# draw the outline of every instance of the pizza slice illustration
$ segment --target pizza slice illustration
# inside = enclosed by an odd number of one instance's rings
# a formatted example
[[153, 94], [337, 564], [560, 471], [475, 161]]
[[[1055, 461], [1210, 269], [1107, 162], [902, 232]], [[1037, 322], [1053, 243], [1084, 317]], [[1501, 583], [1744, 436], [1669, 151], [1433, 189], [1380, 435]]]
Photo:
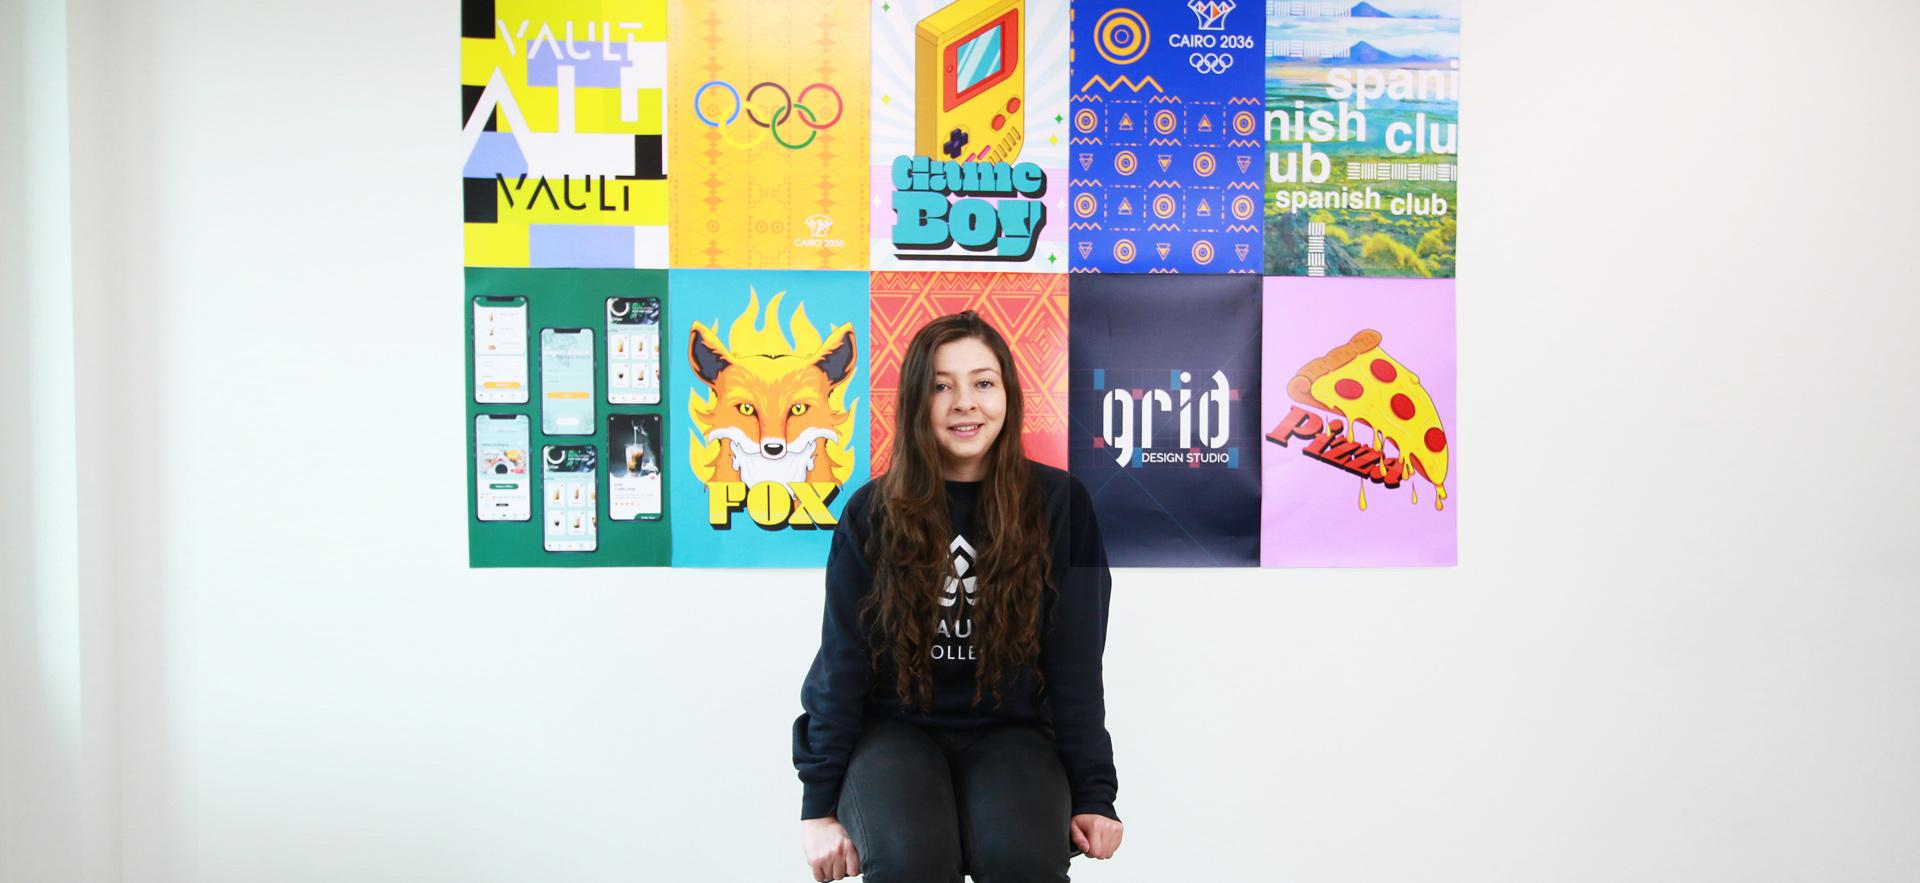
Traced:
[[1410, 461], [1418, 473], [1434, 484], [1437, 493], [1436, 508], [1445, 505], [1449, 443], [1438, 410], [1416, 374], [1381, 348], [1382, 336], [1377, 330], [1367, 329], [1356, 332], [1348, 342], [1303, 365], [1286, 386], [1290, 398], [1303, 405], [1341, 414], [1353, 425], [1366, 424], [1374, 433], [1373, 446], [1381, 451], [1390, 442], [1404, 460]]

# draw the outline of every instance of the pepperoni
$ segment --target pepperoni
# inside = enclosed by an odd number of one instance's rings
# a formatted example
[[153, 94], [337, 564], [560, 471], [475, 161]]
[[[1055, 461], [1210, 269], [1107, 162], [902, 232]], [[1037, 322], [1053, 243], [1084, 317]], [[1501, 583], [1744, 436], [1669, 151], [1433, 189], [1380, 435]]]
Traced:
[[1374, 359], [1370, 366], [1371, 373], [1380, 381], [1390, 383], [1396, 379], [1397, 372], [1394, 366], [1384, 359]]
[[1360, 383], [1351, 379], [1341, 379], [1334, 385], [1334, 391], [1343, 398], [1350, 400], [1359, 399], [1365, 390]]
[[1415, 416], [1416, 408], [1411, 399], [1404, 394], [1395, 394], [1390, 401], [1390, 407], [1395, 416], [1403, 420], [1410, 420]]
[[1426, 432], [1424, 441], [1427, 448], [1433, 452], [1440, 452], [1446, 448], [1447, 440], [1444, 432], [1438, 427], [1433, 427]]

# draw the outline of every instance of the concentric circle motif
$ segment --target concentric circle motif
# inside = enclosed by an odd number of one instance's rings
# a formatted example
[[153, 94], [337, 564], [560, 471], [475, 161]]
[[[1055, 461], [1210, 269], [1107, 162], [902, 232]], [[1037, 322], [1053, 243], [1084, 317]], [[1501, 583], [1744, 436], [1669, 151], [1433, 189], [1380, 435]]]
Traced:
[[1075, 113], [1074, 120], [1076, 130], [1082, 133], [1091, 133], [1098, 125], [1098, 117], [1095, 111], [1090, 108], [1083, 108]]
[[1155, 196], [1152, 202], [1152, 209], [1157, 217], [1164, 219], [1171, 217], [1176, 209], [1176, 202], [1170, 194], [1163, 193]]
[[1193, 169], [1195, 173], [1203, 177], [1211, 176], [1216, 169], [1216, 162], [1214, 157], [1209, 151], [1203, 151], [1196, 154], [1193, 161]]
[[1090, 193], [1082, 192], [1074, 198], [1074, 207], [1076, 214], [1083, 218], [1093, 216], [1097, 210], [1098, 206], [1096, 198]]
[[1096, 48], [1107, 61], [1117, 65], [1131, 64], [1143, 57], [1150, 45], [1150, 32], [1144, 19], [1137, 11], [1121, 8], [1109, 11], [1099, 19], [1095, 26]]
[[1122, 264], [1130, 264], [1136, 258], [1136, 246], [1128, 239], [1122, 238], [1116, 242], [1113, 248], [1113, 257]]
[[1131, 150], [1123, 150], [1114, 157], [1114, 168], [1122, 175], [1132, 175], [1137, 168], [1137, 157]]
[[1153, 121], [1154, 128], [1163, 135], [1172, 133], [1177, 125], [1176, 115], [1170, 109], [1161, 109], [1154, 114]]
[[1232, 121], [1232, 127], [1236, 134], [1243, 136], [1251, 136], [1254, 132], [1257, 125], [1256, 117], [1252, 112], [1243, 110], [1236, 113]]
[[1245, 194], [1235, 196], [1230, 205], [1230, 210], [1235, 218], [1239, 220], [1246, 220], [1252, 217], [1256, 205], [1253, 197]]
[[1202, 265], [1210, 264], [1214, 257], [1214, 248], [1209, 242], [1202, 240], [1196, 242], [1192, 248], [1192, 256], [1195, 262]]

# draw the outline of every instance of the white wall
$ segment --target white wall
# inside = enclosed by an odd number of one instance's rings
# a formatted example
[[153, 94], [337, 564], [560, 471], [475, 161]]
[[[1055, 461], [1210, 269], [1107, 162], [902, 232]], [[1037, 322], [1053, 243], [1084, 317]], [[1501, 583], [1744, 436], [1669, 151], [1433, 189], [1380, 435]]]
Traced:
[[[1468, 8], [1460, 411], [1472, 457], [1460, 494], [1462, 566], [1422, 571], [1123, 571], [1117, 577], [1107, 671], [1128, 842], [1115, 862], [1076, 864], [1080, 881], [1889, 881], [1920, 878], [1920, 607], [1912, 558], [1914, 272], [1909, 218], [1920, 192], [1904, 157], [1920, 130], [1902, 113], [1919, 74], [1909, 45], [1920, 21], [1912, 5], [1858, 0], [1795, 16], [1700, 0], [1633, 9], [1486, 0]], [[73, 304], [78, 365], [80, 632], [113, 639], [97, 694], [114, 697], [109, 756], [81, 755], [112, 790], [87, 816], [126, 881], [802, 881], [787, 731], [818, 630], [818, 571], [479, 572], [465, 568], [455, 4], [71, 0]], [[388, 439], [447, 455], [425, 470], [393, 456]], [[9, 678], [39, 678], [9, 647]]]

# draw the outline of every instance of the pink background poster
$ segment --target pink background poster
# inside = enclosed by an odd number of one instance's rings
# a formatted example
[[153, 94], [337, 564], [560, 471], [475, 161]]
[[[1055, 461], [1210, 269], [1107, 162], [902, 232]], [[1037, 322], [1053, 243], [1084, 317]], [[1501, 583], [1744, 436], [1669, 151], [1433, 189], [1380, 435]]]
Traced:
[[[1264, 280], [1262, 410], [1263, 437], [1262, 566], [1445, 566], [1457, 563], [1456, 517], [1461, 498], [1457, 452], [1455, 304], [1453, 280], [1269, 277]], [[1297, 406], [1324, 420], [1344, 418], [1339, 413], [1298, 403], [1288, 392], [1289, 381], [1310, 361], [1327, 355], [1367, 328], [1380, 333], [1379, 348], [1415, 375], [1432, 400], [1446, 438], [1445, 506], [1436, 509], [1435, 485], [1410, 467], [1396, 488], [1312, 456], [1312, 440], [1289, 434], [1284, 447], [1269, 439]], [[1373, 433], [1362, 427], [1358, 440], [1371, 443]], [[1398, 457], [1397, 444], [1386, 444], [1386, 457]], [[1408, 441], [1418, 454], [1419, 440]]]

